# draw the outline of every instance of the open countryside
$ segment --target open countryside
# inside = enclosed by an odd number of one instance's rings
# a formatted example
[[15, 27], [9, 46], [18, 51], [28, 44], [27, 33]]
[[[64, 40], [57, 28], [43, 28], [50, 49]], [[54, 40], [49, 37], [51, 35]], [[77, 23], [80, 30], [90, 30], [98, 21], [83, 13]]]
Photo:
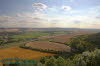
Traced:
[[0, 0], [0, 66], [100, 66], [100, 0]]

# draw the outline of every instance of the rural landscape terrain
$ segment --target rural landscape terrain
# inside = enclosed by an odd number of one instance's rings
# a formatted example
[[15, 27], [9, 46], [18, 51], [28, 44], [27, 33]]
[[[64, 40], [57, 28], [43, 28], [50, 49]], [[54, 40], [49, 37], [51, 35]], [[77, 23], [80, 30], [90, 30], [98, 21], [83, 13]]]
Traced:
[[0, 66], [100, 66], [100, 0], [0, 0]]
[[[66, 58], [70, 56], [73, 56], [75, 54], [80, 53], [86, 50], [86, 49], [91, 50], [95, 48], [91, 48], [93, 46], [90, 45], [87, 45], [85, 46], [83, 41], [83, 47], [81, 43], [78, 47], [77, 45], [77, 51], [75, 47], [75, 45], [73, 45], [73, 43], [75, 44], [80, 39], [78, 39], [74, 41], [71, 39], [73, 38], [74, 40], [74, 37], [78, 38], [78, 36], [83, 36], [84, 37], [85, 40], [85, 38], [87, 39], [85, 36], [91, 35], [98, 34], [100, 30], [98, 28], [97, 30], [91, 29], [86, 29], [70, 28], [32, 28], [34, 29], [26, 28], [1, 28], [0, 31], [0, 60], [2, 60], [8, 58], [16, 58], [25, 59], [34, 60], [39, 62], [38, 65], [39, 64], [43, 61], [47, 58], [44, 57], [57, 57], [61, 56], [62, 58]], [[94, 37], [96, 38], [100, 37], [100, 33], [97, 37]], [[87, 48], [85, 47], [89, 46], [87, 47], [91, 46], [90, 47], [90, 48]], [[90, 39], [94, 39], [95, 38], [90, 38]], [[98, 43], [98, 47], [100, 46]], [[83, 38], [81, 37], [79, 37], [81, 38]], [[97, 40], [99, 40], [98, 38]], [[73, 50], [74, 48], [74, 52]], [[41, 62], [40, 62], [38, 61], [41, 61]], [[80, 40], [81, 42], [81, 39]], [[70, 44], [72, 45], [69, 45]], [[79, 49], [80, 48], [82, 49]]]

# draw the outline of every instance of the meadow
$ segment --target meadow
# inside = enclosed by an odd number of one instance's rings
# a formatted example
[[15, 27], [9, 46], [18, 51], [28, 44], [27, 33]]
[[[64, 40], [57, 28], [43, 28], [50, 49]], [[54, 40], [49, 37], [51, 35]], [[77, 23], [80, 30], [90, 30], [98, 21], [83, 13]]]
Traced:
[[12, 40], [16, 39], [14, 40], [21, 40], [28, 39], [35, 38], [47, 35], [50, 35], [47, 33], [27, 33], [19, 35], [14, 35], [10, 37], [14, 39]]

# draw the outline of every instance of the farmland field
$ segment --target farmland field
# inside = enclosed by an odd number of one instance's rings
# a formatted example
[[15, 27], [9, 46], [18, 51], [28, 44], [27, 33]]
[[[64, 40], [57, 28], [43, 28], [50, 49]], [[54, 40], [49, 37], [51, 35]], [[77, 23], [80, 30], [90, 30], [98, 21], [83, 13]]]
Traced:
[[1, 49], [0, 52], [0, 61], [1, 59], [10, 58], [15, 58], [15, 57], [23, 59], [35, 59], [35, 60], [45, 56], [53, 56], [55, 54], [45, 53], [37, 51], [30, 50], [17, 47], [13, 47], [11, 48]]
[[70, 52], [70, 47], [66, 45], [52, 42], [46, 41], [36, 41], [28, 43], [27, 42], [26, 46], [38, 49], [41, 49], [46, 50], [44, 49], [49, 50], [62, 51]]
[[12, 36], [12, 38], [17, 39], [23, 39], [36, 38], [42, 36], [48, 35], [48, 33], [27, 33], [20, 35], [16, 35]]
[[54, 36], [43, 36], [38, 38], [42, 40], [44, 39], [48, 40], [47, 39], [52, 41], [53, 42], [63, 43], [67, 43], [71, 38], [78, 35], [90, 34], [97, 33], [94, 31], [95, 32], [87, 31], [75, 31], [69, 34], [60, 35]]

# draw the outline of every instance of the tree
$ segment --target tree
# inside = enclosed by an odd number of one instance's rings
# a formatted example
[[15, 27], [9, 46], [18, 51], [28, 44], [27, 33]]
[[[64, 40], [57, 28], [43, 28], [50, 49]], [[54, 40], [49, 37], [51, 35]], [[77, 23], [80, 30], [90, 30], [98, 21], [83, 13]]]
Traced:
[[[91, 38], [87, 35], [79, 35], [81, 36], [77, 36], [71, 39], [68, 44], [69, 44], [72, 49], [73, 52], [81, 53], [85, 51], [89, 51], [87, 50], [92, 51], [96, 48], [96, 45], [90, 42], [89, 43], [89, 38]], [[92, 41], [93, 41], [93, 40], [92, 39]]]
[[76, 55], [75, 55], [73, 59], [73, 64], [74, 62], [75, 66], [86, 66], [86, 63], [83, 59], [82, 55], [80, 54]]
[[57, 60], [53, 57], [52, 57], [49, 59], [48, 60], [45, 64], [45, 66], [57, 66], [56, 61]]
[[66, 60], [64, 58], [61, 57], [57, 58], [57, 62], [56, 60], [57, 66], [66, 66]]
[[48, 60], [45, 64], [45, 66], [57, 66], [57, 64], [51, 60]]
[[42, 57], [40, 60], [41, 63], [44, 64], [45, 64], [46, 60], [47, 62], [47, 57]]
[[82, 53], [82, 54], [75, 55], [73, 59], [73, 64], [74, 62], [75, 66], [100, 66], [100, 49], [97, 49], [91, 52], [87, 51]]

